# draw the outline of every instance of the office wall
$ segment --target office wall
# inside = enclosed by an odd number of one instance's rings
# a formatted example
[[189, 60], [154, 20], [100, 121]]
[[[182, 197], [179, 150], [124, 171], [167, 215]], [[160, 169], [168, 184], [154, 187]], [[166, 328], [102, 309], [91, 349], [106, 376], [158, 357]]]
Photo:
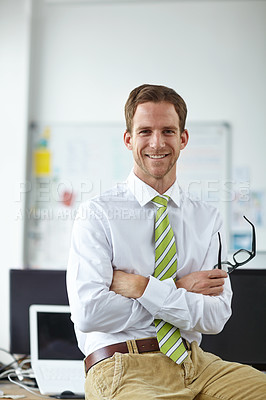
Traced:
[[[106, 122], [123, 120], [123, 106], [129, 92], [134, 87], [144, 82], [162, 83], [175, 88], [187, 100], [189, 121], [226, 121], [232, 126], [231, 148], [232, 152], [233, 189], [232, 198], [238, 196], [237, 190], [243, 186], [249, 195], [240, 197], [242, 202], [233, 217], [235, 234], [238, 239], [246, 228], [242, 215], [246, 215], [256, 223], [258, 249], [266, 251], [266, 186], [264, 176], [266, 165], [264, 150], [266, 146], [266, 116], [264, 110], [266, 98], [266, 52], [265, 48], [266, 26], [266, 1], [148, 1], [101, 2], [86, 3], [64, 2], [45, 2], [41, 0], [34, 2], [33, 17], [31, 88], [30, 116], [33, 121], [60, 123], [83, 122]], [[247, 197], [252, 197], [255, 205], [251, 214], [246, 210]]]
[[123, 119], [122, 108], [129, 91], [135, 86], [144, 82], [164, 83], [173, 87], [182, 94], [188, 103], [190, 120], [226, 121], [233, 125], [233, 166], [249, 165], [252, 188], [265, 187], [264, 179], [265, 161], [263, 155], [266, 143], [266, 116], [264, 110], [265, 101], [266, 65], [265, 39], [266, 33], [266, 1], [174, 1], [130, 2], [98, 5], [92, 4], [66, 5], [45, 5], [41, 2], [36, 2], [34, 26], [31, 117], [36, 120], [60, 122], [115, 121]]
[[0, 254], [1, 258], [0, 265], [0, 347], [8, 349], [9, 339], [9, 320], [8, 316], [9, 310], [8, 273], [10, 267], [20, 267], [22, 262], [23, 230], [22, 221], [15, 219], [22, 204], [19, 198], [19, 189], [20, 183], [25, 181], [25, 159], [27, 126], [28, 92], [29, 47], [30, 8], [27, 0], [0, 0], [0, 6], [0, 122], [1, 146], [0, 165], [1, 203], [0, 212]]
[[[123, 119], [123, 106], [129, 91], [143, 82], [160, 83], [174, 87], [188, 102], [190, 120], [227, 121], [233, 126], [232, 142], [234, 167], [249, 167], [252, 190], [265, 188], [264, 172], [265, 168], [264, 150], [266, 146], [265, 84], [266, 58], [265, 42], [266, 28], [266, 1], [165, 1], [104, 4], [50, 4], [37, 0], [33, 1], [32, 49], [29, 116], [29, 120], [61, 122], [119, 121]], [[6, 133], [5, 148], [1, 158], [1, 181], [6, 193], [2, 199], [1, 240], [3, 244], [1, 275], [1, 315], [5, 324], [0, 331], [0, 345], [8, 348], [8, 299], [7, 282], [8, 268], [20, 266], [22, 262], [22, 221], [14, 221], [18, 208], [22, 203], [14, 205], [13, 185], [24, 177], [27, 109], [27, 65], [29, 57], [28, 44], [29, 26], [25, 0], [2, 0], [0, 7], [1, 29], [5, 34], [2, 40], [10, 51], [5, 55], [8, 64], [0, 64], [0, 77], [3, 81], [5, 94], [1, 91], [1, 100], [9, 111], [0, 118], [1, 131]]]

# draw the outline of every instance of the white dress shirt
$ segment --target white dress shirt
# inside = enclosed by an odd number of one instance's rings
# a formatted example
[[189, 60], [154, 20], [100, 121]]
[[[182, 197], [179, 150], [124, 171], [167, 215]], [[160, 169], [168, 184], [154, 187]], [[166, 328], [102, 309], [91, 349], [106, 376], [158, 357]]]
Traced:
[[[162, 319], [180, 328], [182, 337], [191, 342], [195, 340], [200, 343], [202, 333], [214, 334], [220, 332], [231, 315], [231, 300], [232, 294], [229, 278], [225, 279], [224, 292], [218, 296], [208, 296], [187, 291], [183, 288], [177, 289], [172, 278], [161, 281], [153, 277], [155, 262], [154, 233], [154, 225], [157, 208], [151, 201], [158, 193], [138, 178], [131, 172], [126, 182], [81, 205], [74, 223], [67, 275], [67, 286], [72, 319], [74, 323], [79, 347], [86, 356], [97, 349], [107, 345], [133, 339], [157, 336], [153, 322], [155, 318]], [[176, 182], [165, 194], [171, 196], [167, 208], [171, 226], [175, 235], [177, 252], [177, 279], [194, 271], [212, 269], [217, 262], [218, 252], [218, 230], [221, 234], [223, 247], [223, 259], [226, 259], [225, 240], [220, 214], [217, 209], [201, 201], [193, 201], [186, 197]], [[109, 290], [114, 269], [142, 275], [150, 278], [143, 295], [137, 299], [126, 298]]]

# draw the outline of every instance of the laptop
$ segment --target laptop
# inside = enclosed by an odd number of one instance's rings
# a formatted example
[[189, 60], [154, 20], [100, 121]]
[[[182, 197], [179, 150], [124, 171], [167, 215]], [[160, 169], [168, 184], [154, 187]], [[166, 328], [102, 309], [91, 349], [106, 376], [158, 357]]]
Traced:
[[70, 319], [70, 310], [69, 306], [50, 305], [31, 305], [29, 310], [30, 330], [30, 347], [32, 368], [41, 394], [59, 396], [66, 392], [69, 397], [79, 395], [84, 398], [84, 389], [85, 377], [83, 360], [84, 356], [78, 348], [74, 331], [73, 323]]

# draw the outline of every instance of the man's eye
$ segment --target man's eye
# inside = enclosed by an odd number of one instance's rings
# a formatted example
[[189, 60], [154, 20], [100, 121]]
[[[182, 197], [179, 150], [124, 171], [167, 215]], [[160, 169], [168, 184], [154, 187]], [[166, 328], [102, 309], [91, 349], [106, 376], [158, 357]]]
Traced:
[[175, 131], [173, 130], [164, 130], [164, 134], [169, 135], [174, 135], [175, 133]]
[[150, 134], [150, 130], [143, 130], [139, 132], [139, 135], [144, 136], [146, 136]]

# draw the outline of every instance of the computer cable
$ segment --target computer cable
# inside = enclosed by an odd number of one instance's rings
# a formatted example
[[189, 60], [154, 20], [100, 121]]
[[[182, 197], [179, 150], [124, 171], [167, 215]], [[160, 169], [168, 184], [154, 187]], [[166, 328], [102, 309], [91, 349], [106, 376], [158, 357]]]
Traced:
[[9, 363], [2, 366], [1, 365], [0, 372], [0, 373], [10, 367], [14, 364], [16, 364], [18, 367], [18, 363], [26, 357], [22, 357], [21, 359], [15, 359], [17, 358], [13, 354], [6, 350], [2, 348], [0, 348], [0, 352], [1, 351], [9, 355], [13, 360], [13, 361]]
[[[19, 386], [26, 390], [32, 394], [39, 397], [48, 397], [44, 395], [43, 395], [37, 392], [40, 390], [36, 388], [37, 389], [30, 388], [26, 385], [13, 379], [11, 379], [17, 377], [17, 374], [13, 372], [14, 373], [9, 373], [8, 377], [7, 375], [9, 381], [14, 384]], [[25, 373], [21, 374], [24, 375], [24, 374]]]

